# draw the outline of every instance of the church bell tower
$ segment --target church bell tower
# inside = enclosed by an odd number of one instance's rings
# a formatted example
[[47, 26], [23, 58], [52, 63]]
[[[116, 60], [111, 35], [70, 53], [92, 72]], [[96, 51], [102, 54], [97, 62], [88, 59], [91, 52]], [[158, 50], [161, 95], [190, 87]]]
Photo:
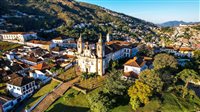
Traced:
[[77, 45], [78, 52], [80, 55], [83, 51], [83, 40], [81, 34], [78, 40]]
[[97, 75], [103, 76], [101, 75], [105, 74], [105, 45], [102, 38], [102, 35], [100, 34], [99, 40], [98, 40], [96, 49], [98, 60], [97, 58], [98, 64], [96, 65], [98, 65], [97, 69], [99, 70], [97, 70], [98, 72], [97, 73], [99, 74]]

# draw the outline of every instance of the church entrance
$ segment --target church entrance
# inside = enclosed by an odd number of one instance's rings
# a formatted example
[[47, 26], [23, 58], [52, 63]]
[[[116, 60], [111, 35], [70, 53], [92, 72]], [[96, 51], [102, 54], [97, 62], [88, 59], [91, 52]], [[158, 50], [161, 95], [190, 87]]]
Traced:
[[86, 73], [90, 72], [89, 71], [88, 67], [87, 69], [86, 67]]

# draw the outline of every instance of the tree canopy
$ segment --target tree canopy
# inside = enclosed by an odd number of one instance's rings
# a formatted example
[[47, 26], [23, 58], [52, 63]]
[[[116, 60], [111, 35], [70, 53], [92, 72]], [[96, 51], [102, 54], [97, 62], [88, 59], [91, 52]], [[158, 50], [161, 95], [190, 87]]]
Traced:
[[149, 97], [152, 96], [152, 88], [146, 84], [143, 84], [145, 83], [138, 81], [140, 80], [137, 80], [134, 85], [129, 88], [128, 93], [130, 97], [130, 104], [132, 105], [132, 109], [135, 110], [142, 104], [147, 104], [149, 101]]
[[176, 59], [172, 56], [168, 54], [162, 53], [163, 54], [159, 54], [155, 56], [153, 64], [154, 68], [158, 70], [159, 69], [167, 69], [168, 68], [177, 69], [177, 65], [178, 63]]
[[142, 71], [139, 75], [139, 81], [143, 82], [143, 83], [148, 85], [156, 91], [159, 92], [162, 90], [163, 84], [163, 83], [158, 73], [157, 73], [153, 70], [146, 70]]
[[195, 70], [189, 69], [184, 69], [184, 70], [177, 74], [177, 77], [181, 79], [181, 80], [185, 82], [185, 89], [187, 87], [189, 82], [195, 82], [195, 83], [199, 81], [200, 81], [200, 76], [197, 75], [197, 72], [193, 71]]
[[[113, 68], [106, 80], [104, 86], [103, 85], [100, 89], [99, 87], [99, 91], [92, 92], [91, 94], [88, 94], [88, 100], [91, 106], [90, 107], [92, 111], [97, 112], [106, 112], [113, 108], [115, 106], [116, 106], [127, 103], [129, 102], [129, 98], [127, 92], [128, 89], [131, 84], [132, 83], [122, 80], [121, 81], [122, 72], [120, 72], [116, 70]], [[124, 99], [123, 100], [123, 101], [120, 100]]]

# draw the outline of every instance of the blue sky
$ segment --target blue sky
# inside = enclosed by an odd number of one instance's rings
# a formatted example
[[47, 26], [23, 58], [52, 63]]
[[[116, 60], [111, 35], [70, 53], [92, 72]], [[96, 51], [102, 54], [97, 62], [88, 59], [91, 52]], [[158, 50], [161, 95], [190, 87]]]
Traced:
[[189, 22], [195, 22], [200, 21], [200, 0], [77, 0], [79, 1], [86, 2], [98, 5], [115, 11], [124, 13], [130, 15], [134, 17], [140, 18], [148, 21], [156, 23], [160, 23], [173, 20], [181, 20]]

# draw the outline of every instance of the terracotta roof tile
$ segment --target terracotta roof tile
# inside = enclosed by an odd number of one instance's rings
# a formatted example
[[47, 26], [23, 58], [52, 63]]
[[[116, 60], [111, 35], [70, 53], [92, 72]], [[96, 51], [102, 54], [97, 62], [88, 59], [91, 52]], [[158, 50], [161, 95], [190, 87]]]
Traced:
[[50, 45], [52, 43], [50, 41], [46, 41], [34, 40], [29, 40], [31, 41], [27, 41], [31, 43], [37, 44]]
[[42, 70], [51, 68], [55, 66], [55, 64], [50, 64], [44, 63], [40, 63], [38, 64], [30, 67], [36, 70]]
[[127, 61], [124, 65], [136, 67], [141, 67], [145, 65], [146, 61], [145, 62], [143, 58], [139, 58], [135, 57], [134, 58]]
[[183, 47], [179, 48], [179, 51], [193, 51], [193, 49], [188, 47]]
[[5, 32], [7, 33], [2, 33], [5, 34], [34, 34], [36, 32]]

